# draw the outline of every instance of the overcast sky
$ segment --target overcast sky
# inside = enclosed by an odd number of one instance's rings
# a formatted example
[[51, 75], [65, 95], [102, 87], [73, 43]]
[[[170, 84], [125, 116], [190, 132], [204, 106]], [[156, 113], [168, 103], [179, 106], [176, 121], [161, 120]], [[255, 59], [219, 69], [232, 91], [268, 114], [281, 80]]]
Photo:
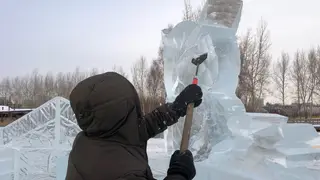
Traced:
[[[36, 67], [42, 72], [50, 71], [55, 72], [74, 70], [77, 66], [84, 70], [90, 68], [99, 68], [110, 69], [115, 64], [123, 66], [128, 72], [132, 63], [141, 55], [146, 56], [149, 60], [156, 56], [161, 37], [160, 31], [170, 23], [175, 24], [181, 20], [184, 0], [79, 0], [0, 0], [0, 77], [21, 75], [29, 73]], [[319, 0], [306, 0], [302, 1], [294, 0], [245, 0], [243, 14], [239, 30], [240, 33], [250, 27], [254, 27], [262, 16], [268, 22], [272, 40], [272, 53], [275, 58], [284, 50], [292, 53], [298, 48], [308, 48], [313, 45], [320, 44], [320, 21]], [[201, 0], [191, 0], [194, 5], [199, 4]]]

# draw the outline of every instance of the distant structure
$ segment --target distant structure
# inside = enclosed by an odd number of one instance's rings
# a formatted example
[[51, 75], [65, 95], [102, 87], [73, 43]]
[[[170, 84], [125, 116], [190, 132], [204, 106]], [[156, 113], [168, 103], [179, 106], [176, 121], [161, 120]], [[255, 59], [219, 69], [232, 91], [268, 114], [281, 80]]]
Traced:
[[4, 126], [19, 118], [32, 111], [33, 109], [16, 108], [12, 108], [6, 105], [0, 105], [0, 126]]
[[[304, 109], [302, 106], [297, 103], [293, 103], [289, 105], [273, 104], [267, 103], [263, 108], [266, 110], [270, 113], [274, 113], [290, 117], [298, 117], [299, 115], [302, 116], [305, 114]], [[320, 105], [314, 104], [306, 104], [307, 110], [309, 114], [309, 116], [320, 116]], [[310, 113], [311, 111], [312, 113], [312, 114]]]
[[[319, 119], [320, 113], [320, 105], [312, 104], [306, 104], [307, 110], [305, 113], [304, 109], [300, 103], [300, 105], [297, 103], [293, 103], [290, 105], [272, 104], [268, 103], [262, 108], [264, 109], [270, 113], [280, 114], [281, 115], [289, 117], [288, 123], [308, 123], [313, 125], [318, 132], [320, 132], [320, 117]], [[306, 113], [308, 118], [304, 118]]]

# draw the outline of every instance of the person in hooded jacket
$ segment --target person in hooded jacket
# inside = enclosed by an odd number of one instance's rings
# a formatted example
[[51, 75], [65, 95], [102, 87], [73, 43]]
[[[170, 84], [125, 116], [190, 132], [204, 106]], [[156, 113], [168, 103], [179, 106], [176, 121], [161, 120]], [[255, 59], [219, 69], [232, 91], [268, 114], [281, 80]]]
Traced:
[[[142, 114], [138, 95], [134, 87], [126, 78], [115, 72], [108, 72], [90, 77], [78, 83], [72, 91], [70, 95], [70, 103], [73, 110], [79, 126], [82, 130], [75, 138], [72, 149], [69, 156], [67, 171], [66, 180], [154, 180], [152, 173], [148, 164], [147, 147], [147, 141], [177, 122], [179, 118], [186, 115], [187, 104], [194, 103], [195, 108], [200, 105], [202, 101], [202, 92], [200, 87], [196, 85], [189, 85], [177, 96], [174, 102], [165, 104], [157, 108], [150, 113], [145, 115]], [[172, 155], [165, 180], [190, 180], [194, 178], [196, 174], [192, 153], [188, 150], [184, 152], [177, 150]]]

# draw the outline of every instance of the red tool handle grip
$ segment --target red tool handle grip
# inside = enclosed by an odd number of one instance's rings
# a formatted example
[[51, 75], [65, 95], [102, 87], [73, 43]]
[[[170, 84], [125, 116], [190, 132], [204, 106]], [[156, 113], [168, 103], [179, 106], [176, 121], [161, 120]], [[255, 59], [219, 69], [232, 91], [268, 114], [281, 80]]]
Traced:
[[193, 84], [198, 84], [198, 78], [196, 77], [194, 77], [192, 83]]

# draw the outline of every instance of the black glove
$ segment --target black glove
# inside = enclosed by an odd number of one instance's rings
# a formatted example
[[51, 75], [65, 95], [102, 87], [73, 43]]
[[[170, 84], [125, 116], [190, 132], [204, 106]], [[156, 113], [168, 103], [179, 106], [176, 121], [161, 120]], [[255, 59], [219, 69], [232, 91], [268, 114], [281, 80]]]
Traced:
[[194, 163], [194, 161], [192, 153], [188, 150], [182, 153], [178, 150], [176, 151], [175, 151], [171, 157], [170, 162], [169, 168], [167, 172], [168, 177], [169, 176], [180, 175], [184, 177], [188, 180], [192, 180], [195, 176], [196, 175], [196, 171]]
[[195, 84], [190, 84], [178, 95], [173, 103], [172, 108], [180, 117], [182, 117], [186, 115], [187, 107], [188, 104], [193, 103], [194, 103], [194, 107], [197, 107], [201, 104], [202, 100], [202, 96], [203, 94], [201, 89], [200, 86], [199, 86]]

